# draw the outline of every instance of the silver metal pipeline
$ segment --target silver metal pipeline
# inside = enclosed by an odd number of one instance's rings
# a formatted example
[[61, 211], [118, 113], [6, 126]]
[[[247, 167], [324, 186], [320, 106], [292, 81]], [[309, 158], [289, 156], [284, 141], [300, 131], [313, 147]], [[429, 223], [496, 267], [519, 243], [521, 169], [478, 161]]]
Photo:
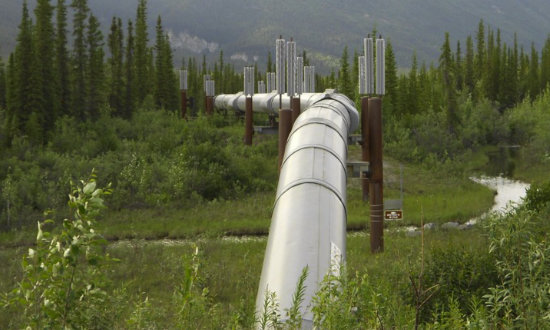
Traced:
[[[254, 94], [253, 99], [253, 111], [277, 115], [280, 108], [290, 109], [290, 97], [286, 93], [281, 96], [282, 104], [281, 107], [279, 95], [276, 90], [270, 93]], [[246, 95], [242, 92], [235, 94], [221, 94], [216, 96], [214, 102], [215, 108], [229, 110], [244, 112], [246, 109]], [[302, 93], [300, 99], [301, 109], [306, 109], [316, 102], [321, 100], [327, 97], [327, 95], [343, 95], [334, 93], [333, 90], [328, 90], [323, 93]]]
[[[323, 279], [329, 272], [338, 273], [346, 253], [346, 167], [348, 135], [357, 129], [359, 122], [359, 116], [352, 101], [342, 94], [332, 93], [301, 94], [305, 111], [298, 117], [289, 136], [281, 169], [274, 208], [256, 303], [256, 311], [259, 316], [263, 315], [266, 296], [269, 292], [274, 292], [279, 306], [279, 314], [286, 319], [285, 310], [291, 308], [293, 295], [296, 289], [299, 278], [304, 268], [308, 266], [308, 275], [305, 282], [305, 297], [300, 307], [304, 328], [312, 328], [313, 316], [311, 309], [311, 302]], [[279, 107], [277, 97], [269, 106], [270, 111]]]

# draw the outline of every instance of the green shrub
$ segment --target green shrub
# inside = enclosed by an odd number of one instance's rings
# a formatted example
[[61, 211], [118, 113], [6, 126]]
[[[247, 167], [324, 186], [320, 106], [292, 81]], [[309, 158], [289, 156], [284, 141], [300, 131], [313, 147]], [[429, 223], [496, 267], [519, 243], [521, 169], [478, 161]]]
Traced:
[[526, 191], [526, 195], [524, 199], [524, 204], [523, 204], [526, 209], [531, 211], [538, 212], [542, 211], [547, 206], [550, 201], [550, 182], [542, 184], [532, 184], [528, 190]]
[[[458, 248], [455, 246], [432, 249], [425, 267], [423, 280], [425, 287], [431, 287], [437, 285], [438, 289], [424, 307], [421, 314], [423, 322], [431, 322], [435, 321], [432, 317], [442, 311], [448, 311], [454, 308], [458, 308], [462, 314], [467, 315], [472, 312], [469, 308], [471, 300], [481, 300], [482, 297], [489, 292], [488, 288], [497, 284], [497, 272], [493, 257], [489, 254], [487, 250], [474, 250], [466, 248]], [[456, 306], [449, 305], [452, 301]]]
[[5, 299], [4, 306], [8, 308], [19, 308], [22, 313], [22, 321], [24, 325], [34, 328], [102, 328], [109, 327], [109, 296], [105, 289], [107, 282], [103, 268], [112, 260], [104, 252], [106, 242], [95, 230], [95, 218], [103, 205], [103, 196], [111, 192], [97, 188], [94, 178], [88, 181], [83, 182], [75, 188], [69, 196], [69, 202], [74, 218], [63, 220], [62, 228], [59, 233], [53, 234], [45, 230], [45, 225], [55, 221], [47, 220], [38, 224], [38, 232], [36, 240], [36, 248], [31, 248], [23, 259], [23, 278], [15, 289]]

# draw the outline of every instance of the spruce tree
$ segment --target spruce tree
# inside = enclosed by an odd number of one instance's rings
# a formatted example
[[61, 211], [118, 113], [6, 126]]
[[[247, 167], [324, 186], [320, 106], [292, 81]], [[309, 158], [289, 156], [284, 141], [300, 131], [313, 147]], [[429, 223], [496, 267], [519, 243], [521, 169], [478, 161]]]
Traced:
[[418, 99], [419, 95], [418, 94], [419, 91], [418, 86], [417, 76], [418, 66], [416, 51], [413, 53], [411, 71], [410, 69], [408, 77], [407, 96], [407, 104], [408, 112], [412, 114], [416, 114], [419, 112]]
[[[1, 56], [0, 57], [0, 109], [5, 110], [7, 104], [6, 99], [7, 79], [6, 70], [5, 65]], [[0, 122], [0, 126], [5, 123]]]
[[273, 71], [272, 55], [271, 51], [268, 51], [267, 61], [266, 72], [273, 72], [274, 70]]
[[127, 119], [131, 118], [134, 111], [136, 102], [135, 87], [135, 72], [134, 49], [134, 44], [133, 25], [131, 19], [128, 22], [127, 32], [126, 51], [125, 55], [124, 74], [126, 80], [125, 83], [125, 92], [123, 105], [123, 111], [122, 116]]
[[4, 124], [5, 140], [6, 141], [2, 141], [5, 146], [9, 148], [11, 146], [11, 142], [15, 133], [15, 123], [16, 118], [15, 113], [17, 109], [16, 97], [17, 91], [17, 86], [15, 64], [15, 57], [13, 52], [9, 57], [6, 73], [6, 82], [7, 86], [6, 93], [6, 116], [5, 123], [0, 123], [0, 124]]
[[528, 89], [531, 100], [534, 100], [538, 95], [540, 91], [539, 63], [539, 57], [533, 41], [531, 45], [531, 53], [529, 65], [528, 84]]
[[108, 38], [108, 45], [111, 56], [109, 60], [110, 72], [110, 81], [109, 96], [108, 98], [110, 107], [115, 115], [120, 116], [123, 111], [123, 54], [124, 50], [123, 30], [121, 19], [113, 17], [112, 20], [110, 31]]
[[36, 90], [33, 91], [32, 78], [34, 63], [34, 56], [32, 32], [32, 23], [30, 19], [26, 0], [23, 4], [21, 24], [19, 26], [19, 33], [17, 39], [17, 43], [14, 56], [14, 62], [12, 67], [13, 73], [13, 82], [14, 87], [10, 102], [13, 108], [13, 128], [19, 133], [25, 133], [26, 123], [30, 116], [33, 108], [33, 93], [36, 94]]
[[473, 93], [475, 85], [474, 59], [474, 55], [473, 42], [472, 38], [469, 34], [466, 41], [466, 47], [464, 75], [464, 83], [469, 93]]
[[459, 123], [458, 108], [456, 97], [454, 73], [452, 54], [449, 39], [449, 33], [445, 32], [445, 41], [442, 47], [439, 62], [443, 85], [445, 89], [446, 93], [447, 125], [449, 134], [454, 135], [456, 134], [457, 127]]
[[338, 75], [338, 86], [339, 92], [349, 97], [353, 96], [352, 86], [350, 77], [349, 66], [348, 52], [348, 48], [349, 47], [345, 46], [340, 60], [340, 67]]
[[163, 67], [164, 72], [163, 74], [166, 86], [165, 85], [166, 95], [166, 109], [171, 110], [177, 110], [179, 105], [178, 90], [178, 86], [179, 86], [173, 65], [173, 58], [171, 46], [169, 36], [165, 35], [163, 47], [163, 58], [164, 62]]
[[50, 0], [38, 0], [37, 5], [35, 9], [36, 23], [34, 31], [35, 59], [34, 72], [36, 85], [35, 86], [38, 90], [40, 100], [37, 104], [38, 108], [32, 109], [37, 113], [37, 117], [42, 130], [45, 134], [53, 129], [58, 112], [57, 86], [55, 85], [56, 77], [54, 70], [55, 41], [54, 36], [54, 27], [52, 23], [53, 13], [53, 7], [50, 3]]
[[135, 47], [136, 82], [136, 91], [138, 104], [142, 103], [146, 95], [150, 93], [151, 72], [149, 72], [150, 64], [150, 56], [149, 58], [150, 51], [148, 47], [147, 15], [147, 0], [140, 0], [137, 9], [136, 24]]
[[397, 107], [398, 102], [397, 91], [397, 66], [392, 44], [388, 39], [386, 44], [385, 59], [385, 71], [386, 85], [385, 83], [386, 94], [385, 101], [387, 98], [392, 106], [394, 114]]
[[67, 9], [65, 4], [65, 0], [58, 0], [56, 11], [56, 22], [55, 45], [55, 61], [56, 81], [59, 115], [70, 115], [71, 97], [70, 75], [69, 64], [69, 54], [67, 48]]
[[460, 40], [457, 41], [456, 52], [454, 68], [455, 67], [456, 82], [456, 86], [458, 90], [462, 90], [464, 85], [464, 65], [462, 56], [462, 52]]
[[164, 49], [164, 32], [162, 26], [162, 21], [159, 15], [157, 19], [156, 32], [156, 37], [155, 50], [156, 54], [155, 61], [155, 68], [156, 74], [154, 94], [155, 103], [157, 107], [162, 108], [166, 108], [166, 83], [165, 70], [164, 66], [166, 62], [164, 58], [165, 54]]
[[530, 69], [529, 56], [524, 50], [522, 45], [519, 52], [519, 68], [518, 79], [519, 87], [518, 85], [519, 93], [519, 99], [522, 100], [529, 94], [529, 71]]
[[87, 99], [88, 91], [87, 68], [89, 63], [88, 56], [86, 34], [87, 25], [86, 22], [89, 10], [87, 4], [87, 0], [72, 0], [71, 7], [74, 11], [73, 22], [73, 34], [74, 38], [73, 47], [73, 56], [72, 60], [73, 64], [73, 79], [72, 112], [75, 117], [81, 121], [85, 121], [87, 117], [87, 107], [89, 104], [89, 100]]
[[485, 29], [483, 21], [481, 19], [478, 25], [478, 30], [476, 38], [477, 44], [477, 53], [475, 59], [475, 80], [480, 81], [484, 75], [485, 69], [486, 58], [485, 37]]
[[155, 61], [155, 70], [156, 76], [154, 97], [156, 105], [160, 108], [175, 110], [177, 107], [178, 102], [177, 95], [177, 83], [173, 68], [173, 58], [168, 35], [165, 34], [163, 30], [161, 17], [159, 16], [157, 20], [155, 50], [156, 54]]
[[540, 78], [541, 86], [540, 84], [541, 90], [545, 90], [550, 82], [550, 34], [547, 38], [543, 48], [541, 52], [541, 66], [540, 64], [541, 71]]
[[100, 108], [104, 101], [104, 74], [103, 61], [104, 57], [103, 44], [103, 38], [98, 20], [94, 15], [90, 15], [88, 23], [87, 45], [88, 51], [88, 59], [89, 59], [87, 72], [89, 73], [88, 92], [87, 98], [88, 102], [88, 114], [90, 119], [95, 120], [100, 116]]

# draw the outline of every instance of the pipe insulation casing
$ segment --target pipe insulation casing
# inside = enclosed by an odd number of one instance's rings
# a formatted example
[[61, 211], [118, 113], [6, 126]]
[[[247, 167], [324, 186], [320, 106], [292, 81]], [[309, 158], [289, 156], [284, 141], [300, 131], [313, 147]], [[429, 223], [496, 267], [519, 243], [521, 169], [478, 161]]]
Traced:
[[285, 43], [285, 39], [277, 39], [276, 42], [276, 88], [279, 94], [285, 93], [285, 66], [286, 62]]
[[287, 77], [287, 87], [286, 91], [289, 96], [293, 97], [295, 93], [296, 77], [295, 71], [296, 67], [296, 43], [290, 40], [287, 44], [287, 67], [286, 71]]
[[377, 39], [376, 42], [376, 95], [384, 95], [385, 93], [385, 39]]
[[374, 94], [375, 90], [375, 83], [374, 79], [375, 75], [374, 64], [374, 49], [373, 38], [368, 37], [364, 39], [364, 45], [365, 67], [365, 90], [366, 94]]
[[188, 88], [188, 71], [186, 70], [179, 70], [180, 76], [179, 75], [180, 86], [180, 90], [187, 90]]
[[292, 297], [303, 269], [307, 266], [309, 270], [305, 283], [305, 296], [300, 308], [305, 327], [310, 327], [313, 320], [310, 304], [324, 277], [329, 273], [338, 274], [340, 265], [345, 260], [346, 242], [346, 174], [347, 136], [358, 127], [359, 116], [352, 102], [342, 94], [320, 94], [298, 118], [295, 123], [288, 139], [281, 169], [276, 198], [259, 287], [256, 303], [257, 315], [262, 315], [266, 295], [270, 292], [274, 292], [279, 306], [279, 312], [283, 319], [287, 316], [283, 312], [292, 306]]
[[303, 57], [297, 57], [296, 62], [296, 94], [301, 95], [303, 92], [303, 74], [304, 64]]

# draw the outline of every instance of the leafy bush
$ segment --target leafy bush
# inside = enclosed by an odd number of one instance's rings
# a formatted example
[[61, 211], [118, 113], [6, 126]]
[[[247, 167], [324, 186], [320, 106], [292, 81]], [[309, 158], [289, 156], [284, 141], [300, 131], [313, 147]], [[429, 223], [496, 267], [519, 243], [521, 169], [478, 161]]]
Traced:
[[526, 195], [524, 199], [524, 204], [523, 204], [526, 209], [531, 211], [538, 212], [542, 211], [546, 207], [547, 207], [550, 201], [550, 182], [542, 184], [532, 184], [528, 190], [526, 191]]
[[103, 268], [112, 260], [103, 252], [106, 242], [95, 230], [95, 218], [104, 204], [103, 196], [110, 193], [109, 189], [105, 190], [97, 188], [94, 176], [75, 187], [69, 197], [69, 205], [73, 212], [73, 219], [64, 219], [61, 231], [55, 234], [46, 231], [45, 227], [54, 221], [49, 219], [38, 223], [38, 232], [36, 240], [36, 248], [31, 248], [23, 259], [23, 278], [16, 289], [7, 296], [4, 302], [5, 307], [18, 308], [22, 311], [23, 323], [34, 328], [100, 328], [109, 327], [109, 296], [105, 289], [107, 282]]
[[486, 226], [490, 243], [489, 250], [496, 263], [499, 284], [490, 288], [490, 292], [485, 296], [489, 319], [497, 327], [530, 328], [534, 329], [550, 327], [550, 247], [547, 234], [548, 223], [546, 214], [538, 214], [528, 210], [517, 209], [501, 217], [495, 217], [488, 220]]
[[[491, 255], [485, 250], [473, 250], [465, 248], [448, 247], [446, 248], [437, 248], [432, 250], [429, 258], [426, 263], [423, 280], [426, 287], [438, 286], [438, 290], [425, 305], [422, 311], [422, 322], [431, 322], [436, 321], [432, 318], [443, 311], [448, 311], [454, 308], [458, 308], [462, 314], [467, 315], [472, 312], [470, 308], [471, 301], [480, 301], [484, 295], [488, 293], [488, 288], [497, 284], [496, 266]], [[450, 305], [451, 303], [456, 304], [456, 306]]]

